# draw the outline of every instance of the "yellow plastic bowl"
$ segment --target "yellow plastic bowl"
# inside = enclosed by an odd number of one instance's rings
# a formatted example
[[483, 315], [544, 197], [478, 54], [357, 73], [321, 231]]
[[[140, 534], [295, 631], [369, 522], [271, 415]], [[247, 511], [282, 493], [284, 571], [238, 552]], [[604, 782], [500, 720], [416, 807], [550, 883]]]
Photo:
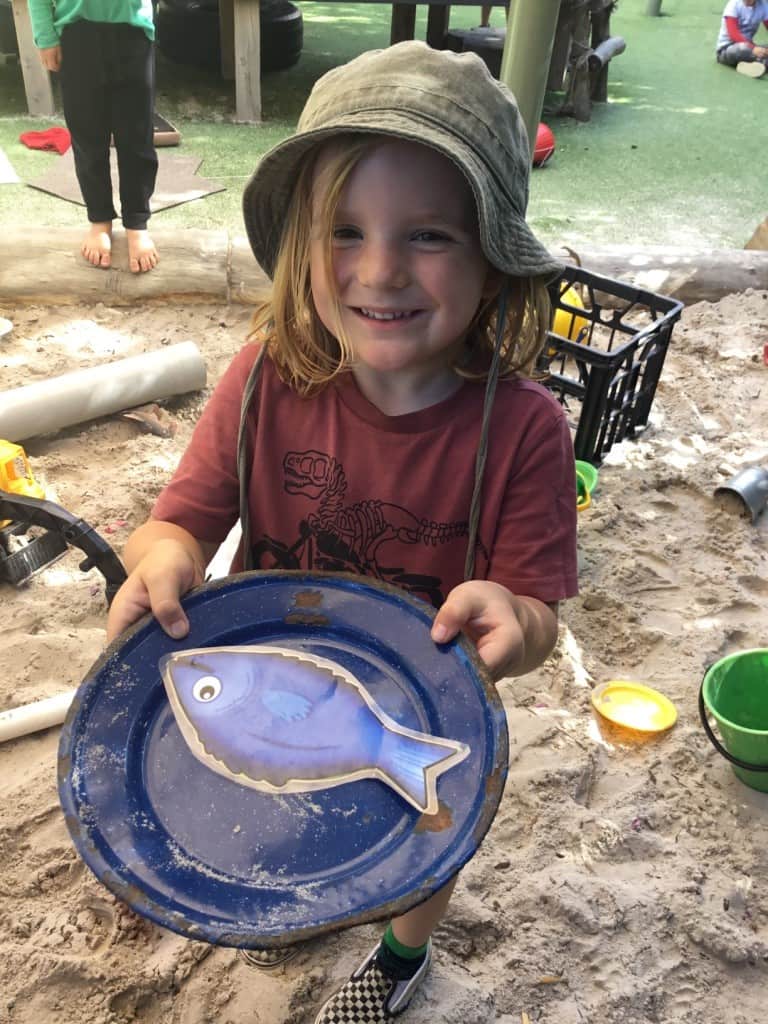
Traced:
[[594, 687], [591, 696], [592, 704], [597, 713], [609, 722], [635, 734], [649, 736], [665, 732], [673, 726], [677, 719], [677, 711], [673, 703], [665, 696], [658, 691], [642, 683], [624, 680], [612, 680]]

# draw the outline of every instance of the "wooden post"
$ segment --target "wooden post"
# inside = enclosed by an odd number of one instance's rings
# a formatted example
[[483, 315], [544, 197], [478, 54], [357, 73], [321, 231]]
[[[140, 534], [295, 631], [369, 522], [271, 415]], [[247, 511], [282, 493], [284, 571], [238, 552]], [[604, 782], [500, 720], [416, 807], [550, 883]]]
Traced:
[[261, 121], [260, 54], [260, 0], [234, 0], [234, 21], [236, 118], [238, 122], [252, 123]]
[[221, 75], [226, 80], [231, 81], [235, 79], [234, 45], [235, 45], [233, 0], [219, 0], [219, 17], [221, 64]]
[[415, 33], [416, 5], [405, 3], [393, 3], [392, 8], [390, 40], [390, 45], [407, 40], [413, 40]]
[[48, 71], [42, 66], [37, 49], [34, 44], [27, 0], [12, 0], [12, 7], [28, 108], [30, 115], [51, 116], [55, 111], [53, 92]]
[[[613, 0], [593, 0], [591, 11], [591, 47], [596, 51], [604, 41], [610, 38], [610, 16], [614, 6]], [[608, 61], [603, 66], [598, 68], [589, 67], [592, 73], [591, 98], [593, 102], [607, 102], [608, 90]]]
[[662, 0], [648, 0], [646, 8], [646, 14], [649, 16], [660, 16], [661, 14]]
[[544, 96], [561, 0], [516, 0], [511, 5], [502, 60], [500, 78], [511, 90], [515, 96], [527, 131], [531, 152], [533, 152]]
[[440, 5], [434, 4], [430, 4], [428, 10], [428, 15], [426, 35], [426, 40], [429, 46], [436, 49], [443, 49], [445, 46], [445, 36], [448, 32], [451, 7], [446, 4]]
[[587, 57], [590, 50], [590, 10], [584, 5], [575, 11], [572, 26], [572, 44], [571, 59], [568, 74], [568, 86], [566, 98], [561, 112], [570, 114], [578, 120], [585, 122], [589, 121], [591, 116], [591, 83]]

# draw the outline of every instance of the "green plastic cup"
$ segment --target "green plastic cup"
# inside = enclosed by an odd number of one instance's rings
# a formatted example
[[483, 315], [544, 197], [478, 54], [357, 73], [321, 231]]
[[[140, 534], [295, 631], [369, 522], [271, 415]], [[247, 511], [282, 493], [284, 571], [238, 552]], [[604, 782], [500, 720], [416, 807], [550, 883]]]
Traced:
[[[706, 733], [718, 752], [730, 762], [737, 777], [749, 787], [762, 792], [768, 792], [768, 649], [752, 649], [728, 656], [713, 664], [704, 675], [699, 694], [699, 713]], [[706, 714], [710, 713], [717, 723], [723, 743], [716, 738]]]

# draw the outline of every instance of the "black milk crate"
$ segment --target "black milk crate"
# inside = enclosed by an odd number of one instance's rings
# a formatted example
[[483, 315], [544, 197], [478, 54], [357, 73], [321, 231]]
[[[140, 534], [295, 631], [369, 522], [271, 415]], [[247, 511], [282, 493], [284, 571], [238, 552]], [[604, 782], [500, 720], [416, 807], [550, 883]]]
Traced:
[[[551, 330], [538, 369], [547, 373], [543, 383], [556, 395], [565, 408], [574, 431], [575, 458], [598, 465], [614, 444], [628, 437], [633, 438], [645, 428], [674, 326], [682, 312], [683, 304], [676, 300], [637, 288], [632, 285], [600, 276], [581, 267], [567, 266], [561, 276], [550, 285], [554, 325], [556, 316], [561, 333]], [[578, 306], [566, 294], [571, 287], [579, 294], [585, 308]]]

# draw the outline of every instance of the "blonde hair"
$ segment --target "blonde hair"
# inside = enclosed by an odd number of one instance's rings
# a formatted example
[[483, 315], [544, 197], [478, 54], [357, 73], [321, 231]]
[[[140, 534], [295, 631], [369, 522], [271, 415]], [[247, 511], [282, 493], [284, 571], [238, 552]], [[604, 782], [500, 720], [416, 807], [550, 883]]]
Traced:
[[[323, 179], [330, 183], [322, 197], [321, 226], [325, 243], [325, 267], [332, 267], [332, 229], [340, 197], [348, 177], [363, 156], [390, 137], [371, 133], [352, 133], [339, 135], [312, 150], [302, 164], [293, 192], [276, 262], [271, 297], [255, 309], [248, 340], [264, 343], [281, 379], [302, 395], [313, 394], [354, 365], [354, 353], [341, 328], [335, 336], [322, 323], [313, 303], [310, 274], [310, 250], [315, 172], [320, 154], [325, 156]], [[499, 376], [533, 376], [535, 361], [544, 344], [551, 317], [550, 297], [543, 278], [519, 278], [497, 271], [498, 289], [481, 303], [467, 331], [464, 352], [453, 368], [458, 375], [471, 380], [486, 380], [496, 342], [499, 299], [503, 286], [507, 288], [506, 314], [501, 343]], [[340, 314], [339, 298], [334, 289], [333, 297], [336, 313]]]

